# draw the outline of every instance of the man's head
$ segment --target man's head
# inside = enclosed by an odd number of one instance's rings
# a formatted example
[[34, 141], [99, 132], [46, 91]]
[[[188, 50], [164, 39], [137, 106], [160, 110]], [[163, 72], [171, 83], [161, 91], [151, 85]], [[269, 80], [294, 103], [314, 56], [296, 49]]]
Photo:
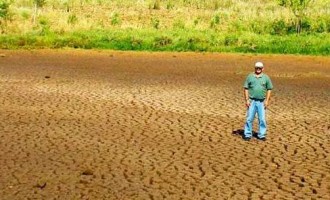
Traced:
[[264, 68], [264, 66], [262, 62], [256, 62], [255, 65], [255, 72], [257, 75], [262, 73]]

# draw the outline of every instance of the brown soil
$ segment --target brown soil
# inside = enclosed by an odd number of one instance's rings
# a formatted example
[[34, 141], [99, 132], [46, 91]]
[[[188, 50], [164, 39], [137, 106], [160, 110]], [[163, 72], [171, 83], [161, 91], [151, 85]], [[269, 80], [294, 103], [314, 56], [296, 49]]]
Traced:
[[[330, 199], [330, 103], [330, 57], [212, 54], [190, 53], [144, 53], [101, 51], [45, 50], [31, 51], [1, 51], [0, 56], [0, 199]], [[253, 63], [261, 59], [266, 65], [266, 73], [272, 78], [275, 88], [267, 116], [269, 129], [266, 143], [253, 138], [250, 142], [244, 142], [239, 134], [245, 121], [245, 108], [243, 100], [242, 85], [246, 76], [253, 68]]]

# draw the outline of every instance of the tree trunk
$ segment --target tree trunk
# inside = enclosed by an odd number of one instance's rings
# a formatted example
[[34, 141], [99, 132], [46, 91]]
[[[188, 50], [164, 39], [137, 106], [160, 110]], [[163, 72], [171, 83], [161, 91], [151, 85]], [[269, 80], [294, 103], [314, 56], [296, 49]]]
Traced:
[[297, 34], [300, 34], [302, 30], [302, 21], [301, 17], [298, 17], [297, 20], [296, 24], [296, 28]]
[[32, 21], [35, 26], [37, 15], [37, 11], [38, 13], [37, 7], [37, 3], [35, 3], [34, 10], [33, 21]]

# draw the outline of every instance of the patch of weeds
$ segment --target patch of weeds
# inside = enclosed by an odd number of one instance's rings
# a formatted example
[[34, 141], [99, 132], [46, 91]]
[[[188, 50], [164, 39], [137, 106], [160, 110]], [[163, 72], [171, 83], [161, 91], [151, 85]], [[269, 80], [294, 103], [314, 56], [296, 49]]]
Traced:
[[73, 25], [77, 23], [78, 21], [78, 17], [74, 14], [70, 14], [68, 17], [67, 23]]
[[172, 42], [172, 39], [166, 36], [162, 36], [160, 37], [156, 37], [154, 40], [154, 47], [158, 47], [157, 48], [166, 46], [172, 44], [173, 40]]
[[137, 49], [141, 49], [143, 42], [143, 40], [136, 38], [132, 37], [134, 38], [131, 38], [131, 45], [133, 50]]
[[227, 46], [236, 45], [239, 40], [237, 36], [235, 35], [229, 35], [225, 37], [224, 41], [224, 45]]
[[214, 16], [213, 17], [211, 20], [210, 26], [211, 28], [215, 28], [216, 26], [220, 24], [220, 16], [217, 14]]
[[111, 25], [117, 25], [121, 24], [121, 20], [119, 14], [118, 13], [114, 13], [111, 17]]
[[152, 27], [156, 29], [159, 29], [160, 24], [160, 20], [156, 18], [152, 18], [151, 21]]
[[49, 18], [47, 18], [43, 16], [41, 17], [40, 17], [39, 21], [39, 25], [41, 29], [39, 34], [42, 35], [46, 35], [50, 33], [50, 23], [48, 19]]
[[185, 28], [185, 24], [182, 20], [178, 20], [174, 22], [173, 27], [175, 29], [184, 29]]
[[166, 7], [166, 9], [170, 10], [174, 8], [174, 5], [172, 1], [168, 1]]

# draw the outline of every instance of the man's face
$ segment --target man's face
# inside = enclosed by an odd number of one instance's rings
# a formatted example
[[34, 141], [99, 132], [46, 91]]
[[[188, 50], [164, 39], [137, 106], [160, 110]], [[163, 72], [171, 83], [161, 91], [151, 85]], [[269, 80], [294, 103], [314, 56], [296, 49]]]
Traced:
[[259, 67], [255, 67], [255, 73], [258, 75], [262, 73], [263, 69], [264, 68]]

